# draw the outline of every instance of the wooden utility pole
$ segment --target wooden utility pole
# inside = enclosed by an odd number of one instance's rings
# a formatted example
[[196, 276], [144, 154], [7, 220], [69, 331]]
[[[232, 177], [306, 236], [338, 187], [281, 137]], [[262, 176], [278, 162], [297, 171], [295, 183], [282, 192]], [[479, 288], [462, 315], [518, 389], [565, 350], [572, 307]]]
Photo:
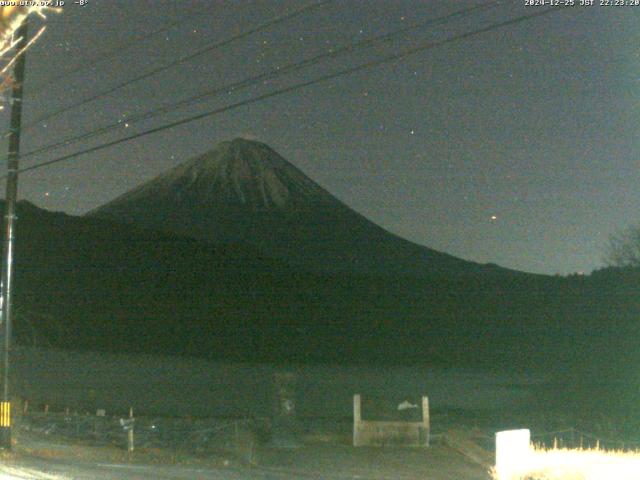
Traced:
[[11, 316], [13, 273], [13, 265], [18, 178], [23, 90], [26, 60], [24, 51], [27, 45], [28, 26], [26, 19], [16, 32], [19, 41], [16, 47], [19, 57], [16, 61], [14, 68], [14, 79], [12, 91], [10, 129], [8, 137], [9, 143], [5, 200], [3, 259], [1, 281], [1, 319], [3, 342], [2, 365], [2, 397], [0, 403], [0, 448], [11, 449], [11, 410], [9, 380], [9, 376], [11, 341]]

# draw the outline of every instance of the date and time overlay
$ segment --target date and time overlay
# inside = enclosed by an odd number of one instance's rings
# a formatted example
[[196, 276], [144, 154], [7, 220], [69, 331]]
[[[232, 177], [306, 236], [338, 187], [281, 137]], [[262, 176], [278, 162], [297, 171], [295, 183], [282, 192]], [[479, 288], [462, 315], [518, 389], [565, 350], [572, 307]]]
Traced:
[[640, 7], [640, 0], [524, 0], [525, 7], [570, 7], [575, 6], [590, 7], [594, 6], [607, 7]]
[[[608, 7], [640, 7], [640, 0], [524, 0], [524, 7], [569, 7], [576, 6], [589, 7], [593, 6]], [[2, 6], [58, 8], [70, 5], [87, 6], [91, 0], [0, 0], [0, 7]]]

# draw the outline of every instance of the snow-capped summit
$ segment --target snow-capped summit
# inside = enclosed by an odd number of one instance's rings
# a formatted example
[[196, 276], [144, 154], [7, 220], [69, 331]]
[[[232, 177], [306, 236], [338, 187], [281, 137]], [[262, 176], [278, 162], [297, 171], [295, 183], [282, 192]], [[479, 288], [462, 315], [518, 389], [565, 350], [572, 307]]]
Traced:
[[213, 209], [223, 205], [233, 205], [242, 206], [252, 210], [280, 209], [301, 204], [331, 201], [332, 197], [323, 189], [265, 144], [239, 138], [232, 141], [223, 142], [214, 150], [180, 165], [158, 177], [154, 180], [126, 194], [109, 204], [112, 207], [124, 202], [139, 201], [147, 197], [171, 197], [201, 205], [210, 205]]
[[88, 214], [127, 223], [215, 242], [248, 244], [261, 250], [267, 255], [284, 258], [289, 262], [322, 269], [412, 273], [490, 270], [496, 269], [459, 259], [410, 242], [388, 232], [365, 218], [334, 197], [268, 146], [252, 140], [237, 139], [221, 143], [213, 150], [172, 169]]

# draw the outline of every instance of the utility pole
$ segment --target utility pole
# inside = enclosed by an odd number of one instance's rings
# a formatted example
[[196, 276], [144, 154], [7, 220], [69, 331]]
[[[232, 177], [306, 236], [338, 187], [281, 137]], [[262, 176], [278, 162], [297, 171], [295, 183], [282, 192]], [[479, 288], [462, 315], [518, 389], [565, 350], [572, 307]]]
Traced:
[[11, 450], [11, 409], [9, 383], [10, 351], [11, 347], [11, 317], [14, 246], [18, 176], [23, 90], [26, 60], [24, 50], [27, 45], [28, 26], [26, 19], [15, 33], [19, 40], [16, 47], [19, 57], [16, 61], [14, 68], [14, 78], [12, 93], [7, 172], [4, 219], [4, 238], [0, 304], [1, 302], [1, 321], [3, 340], [2, 365], [2, 395], [0, 403], [0, 448]]

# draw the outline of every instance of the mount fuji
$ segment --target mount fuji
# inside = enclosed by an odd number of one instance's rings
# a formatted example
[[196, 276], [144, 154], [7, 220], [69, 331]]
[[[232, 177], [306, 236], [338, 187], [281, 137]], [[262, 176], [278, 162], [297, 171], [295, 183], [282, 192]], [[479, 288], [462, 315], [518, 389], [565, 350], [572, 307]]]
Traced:
[[463, 260], [398, 237], [372, 222], [340, 201], [264, 143], [243, 139], [236, 139], [221, 143], [213, 150], [178, 166], [87, 214], [93, 217], [98, 217], [221, 244], [245, 244], [257, 249], [265, 255], [286, 260], [291, 264], [314, 270], [372, 273], [442, 274], [465, 273], [510, 272], [494, 265], [483, 265]]

